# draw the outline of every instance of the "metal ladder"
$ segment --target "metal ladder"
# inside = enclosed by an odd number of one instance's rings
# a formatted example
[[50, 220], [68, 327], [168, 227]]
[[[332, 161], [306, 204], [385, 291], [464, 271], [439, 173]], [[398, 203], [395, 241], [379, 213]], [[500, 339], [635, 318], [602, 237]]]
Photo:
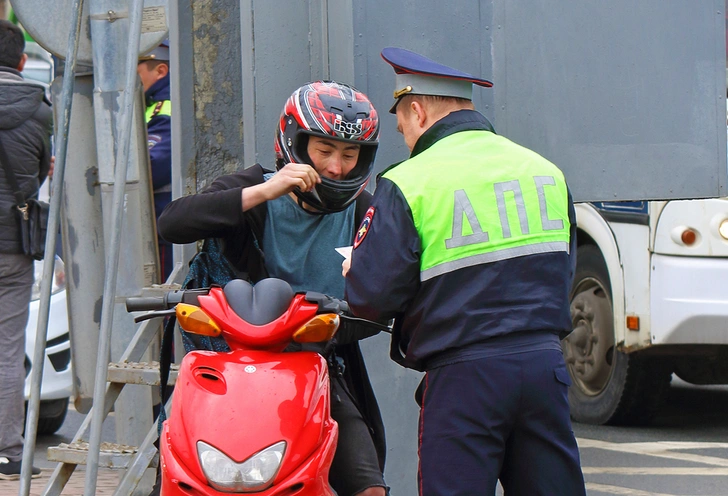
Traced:
[[[127, 195], [126, 184], [130, 158], [130, 144], [134, 135], [133, 120], [137, 79], [136, 66], [142, 28], [143, 0], [130, 0], [126, 5], [127, 11], [119, 14], [128, 18], [128, 47], [122, 80], [108, 71], [99, 77], [108, 89], [104, 95], [104, 84], [99, 85], [102, 92], [99, 98], [120, 96], [120, 107], [101, 119], [106, 131], [115, 128], [113, 145], [105, 135], [96, 145], [102, 150], [112, 150], [116, 166], [106, 180], [106, 184], [113, 183], [113, 201], [107, 204], [111, 208], [111, 222], [103, 227], [109, 228], [110, 240], [106, 246], [105, 273], [93, 405], [71, 443], [49, 448], [48, 459], [59, 462], [42, 494], [59, 496], [78, 465], [87, 464], [85, 494], [92, 495], [96, 489], [97, 470], [99, 466], [126, 470], [115, 494], [132, 495], [148, 467], [157, 467], [158, 457], [154, 442], [158, 437], [156, 423], [152, 425], [139, 447], [101, 442], [101, 427], [126, 384], [160, 386], [159, 365], [139, 362], [159, 333], [159, 320], [146, 321], [137, 327], [118, 363], [109, 363], [108, 357], [110, 353], [112, 320], [115, 306], [118, 313], [123, 302], [117, 301], [117, 279], [122, 239], [122, 225]], [[22, 466], [20, 494], [24, 496], [30, 493], [30, 471], [35, 443], [35, 429], [38, 419], [38, 402], [44, 350], [50, 297], [50, 273], [54, 268], [48, 254], [54, 251], [59, 222], [76, 68], [76, 59], [83, 16], [84, 0], [73, 0], [72, 11], [73, 26], [69, 33], [62, 94], [62, 113], [58, 132], [57, 160], [46, 246], [45, 278], [41, 292], [41, 305], [34, 363], [42, 364], [34, 368], [31, 380], [33, 392], [28, 410], [27, 434]], [[110, 10], [103, 10], [107, 0], [85, 0], [91, 5], [90, 28], [98, 37], [94, 47], [107, 46], [109, 26], [120, 17]], [[178, 287], [184, 274], [183, 264], [178, 262], [166, 284], [142, 289], [142, 295], [152, 296], [156, 293]], [[171, 370], [169, 384], [174, 384], [176, 369]], [[106, 13], [93, 15], [94, 9]], [[99, 54], [94, 51], [94, 61]], [[145, 414], [152, 415], [151, 408]]]
[[[105, 419], [125, 385], [129, 384], [155, 386], [160, 386], [159, 363], [147, 363], [139, 361], [160, 330], [159, 318], [142, 322], [119, 362], [108, 364], [107, 386], [101, 415]], [[158, 454], [154, 443], [158, 437], [156, 421], [139, 447], [110, 443], [101, 443], [99, 452], [98, 467], [126, 470], [114, 495], [132, 495], [147, 468], [158, 467]], [[99, 415], [97, 408], [93, 406], [82, 423], [72, 441], [48, 449], [48, 460], [59, 462], [42, 494], [47, 496], [60, 495], [77, 466], [86, 464], [89, 457], [89, 443], [86, 436], [94, 415]], [[183, 264], [177, 263], [166, 284], [144, 289], [143, 296], [154, 296], [166, 291], [179, 288], [184, 275]], [[178, 367], [172, 363], [168, 384], [173, 385], [176, 379]], [[171, 400], [164, 406], [168, 410]]]

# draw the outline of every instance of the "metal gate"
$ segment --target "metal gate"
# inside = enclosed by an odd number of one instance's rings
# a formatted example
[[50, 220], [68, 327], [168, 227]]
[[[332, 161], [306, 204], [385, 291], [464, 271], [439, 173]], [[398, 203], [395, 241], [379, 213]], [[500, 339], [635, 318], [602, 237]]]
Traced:
[[[378, 171], [407, 157], [408, 152], [396, 130], [396, 119], [385, 111], [391, 103], [395, 75], [379, 54], [384, 46], [401, 46], [495, 82], [494, 89], [474, 89], [474, 106], [492, 120], [498, 132], [550, 158], [565, 172], [575, 198], [582, 201], [718, 197], [726, 194], [725, 87], [725, 30], [722, 0], [704, 2], [648, 0], [637, 5], [627, 0], [596, 2], [529, 0], [467, 0], [443, 3], [433, 0], [310, 0], [299, 2], [280, 0], [240, 0], [240, 42], [227, 38], [228, 51], [241, 53], [241, 108], [220, 110], [229, 124], [242, 121], [243, 153], [236, 166], [273, 163], [273, 134], [281, 106], [291, 91], [308, 80], [330, 78], [353, 84], [368, 95], [380, 112], [382, 135], [376, 166]], [[386, 479], [395, 494], [415, 494], [416, 486], [418, 410], [412, 396], [421, 375], [394, 365], [388, 358], [389, 338], [380, 335], [362, 344], [387, 429], [388, 453]], [[197, 187], [224, 171], [196, 170]], [[180, 53], [185, 52], [185, 36], [180, 28]], [[207, 0], [206, 4], [223, 4], [222, 0]]]

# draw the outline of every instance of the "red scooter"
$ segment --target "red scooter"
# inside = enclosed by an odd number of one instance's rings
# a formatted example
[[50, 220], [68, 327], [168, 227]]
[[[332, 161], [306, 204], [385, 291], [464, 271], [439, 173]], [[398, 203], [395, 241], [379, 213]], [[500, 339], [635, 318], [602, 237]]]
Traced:
[[218, 495], [234, 493], [254, 493], [267, 496], [336, 495], [328, 483], [329, 470], [335, 451], [338, 428], [330, 413], [328, 364], [320, 354], [308, 351], [282, 352], [291, 343], [330, 341], [343, 319], [348, 319], [383, 328], [378, 324], [349, 316], [347, 303], [315, 292], [295, 293], [284, 280], [263, 279], [254, 286], [242, 280], [233, 280], [222, 288], [171, 291], [158, 298], [128, 298], [128, 311], [157, 311], [136, 318], [140, 320], [174, 312], [181, 328], [190, 333], [208, 336], [223, 336], [231, 352], [191, 351], [181, 362], [173, 396], [171, 415], [164, 423], [160, 438], [161, 495]]

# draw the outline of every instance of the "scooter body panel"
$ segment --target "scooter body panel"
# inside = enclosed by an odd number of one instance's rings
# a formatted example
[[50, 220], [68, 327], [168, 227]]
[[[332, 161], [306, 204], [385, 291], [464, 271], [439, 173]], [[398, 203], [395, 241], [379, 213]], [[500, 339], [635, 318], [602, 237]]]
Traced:
[[288, 310], [276, 320], [264, 325], [253, 325], [247, 322], [237, 315], [229, 305], [221, 288], [213, 288], [207, 296], [199, 296], [199, 302], [201, 307], [219, 326], [226, 341], [231, 349], [266, 349], [270, 351], [282, 351], [289, 342], [294, 331], [307, 322], [317, 314], [318, 305], [305, 301], [305, 295], [299, 293], [295, 296]]
[[[163, 466], [163, 481], [171, 489], [163, 494], [177, 494], [170, 486], [181, 490], [179, 484], [195, 487], [201, 485], [200, 494], [222, 494], [207, 485], [197, 454], [197, 441], [202, 441], [215, 447], [239, 464], [262, 450], [283, 440], [287, 443], [280, 470], [268, 491], [255, 494], [328, 494], [328, 471], [335, 448], [338, 428], [330, 416], [328, 365], [319, 354], [311, 352], [276, 353], [265, 351], [239, 350], [226, 353], [201, 351], [189, 352], [182, 361], [176, 384], [171, 415], [164, 427], [161, 443]], [[299, 484], [302, 492], [275, 493], [280, 487], [290, 488]]]
[[[338, 427], [334, 421], [327, 430], [323, 445], [290, 474], [284, 478], [277, 478], [273, 486], [261, 492], [249, 493], [258, 496], [337, 496], [328, 483], [329, 469], [334, 455], [338, 432]], [[168, 426], [165, 422], [160, 440], [162, 481], [161, 496], [182, 496], [201, 495], [228, 496], [232, 493], [220, 492], [208, 485], [204, 478], [200, 479], [185, 466], [183, 462], [176, 454], [169, 441]]]

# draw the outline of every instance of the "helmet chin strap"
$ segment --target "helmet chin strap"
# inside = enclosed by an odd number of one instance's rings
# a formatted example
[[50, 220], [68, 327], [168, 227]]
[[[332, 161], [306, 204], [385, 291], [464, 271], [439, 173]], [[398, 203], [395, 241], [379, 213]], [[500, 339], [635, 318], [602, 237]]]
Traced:
[[[329, 212], [323, 211], [307, 203], [305, 203], [301, 197], [297, 195], [297, 202], [299, 206], [300, 207], [308, 213], [316, 215], [324, 215], [332, 212]], [[304, 205], [305, 205], [315, 209], [314, 210], [310, 210], [305, 207]]]
[[[300, 195], [296, 194], [297, 202], [300, 208], [304, 210], [308, 213], [314, 215], [323, 215], [335, 213], [345, 210], [344, 209], [336, 210], [323, 207], [317, 207], [308, 203], [306, 203]], [[314, 210], [307, 209], [305, 206], [312, 208]]]

